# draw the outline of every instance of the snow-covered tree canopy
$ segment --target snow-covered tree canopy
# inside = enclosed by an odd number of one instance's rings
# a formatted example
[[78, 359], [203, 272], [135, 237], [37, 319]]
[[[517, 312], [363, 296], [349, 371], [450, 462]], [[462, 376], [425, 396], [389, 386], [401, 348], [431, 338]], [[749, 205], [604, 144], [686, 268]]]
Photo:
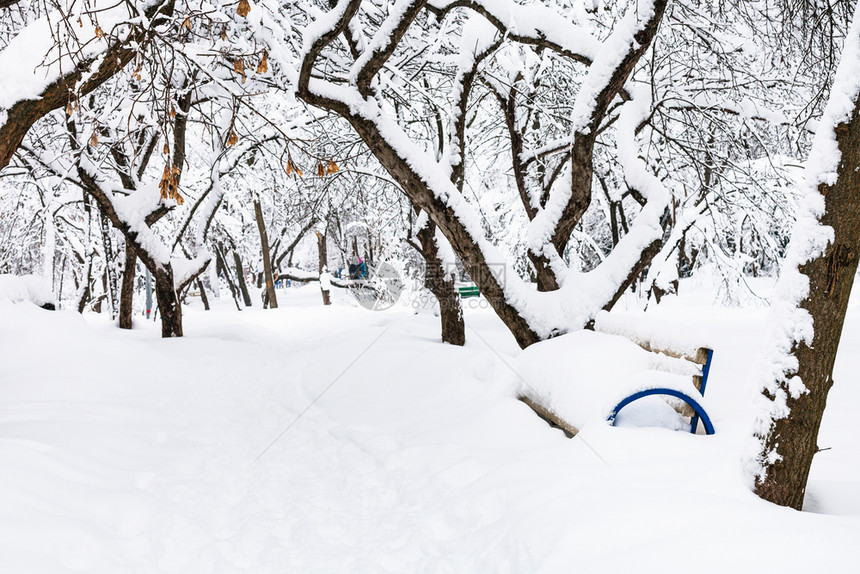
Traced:
[[[593, 0], [518, 2], [511, 0], [283, 2], [82, 1], [22, 1], [5, 5], [0, 41], [0, 164], [4, 167], [1, 231], [6, 237], [44, 237], [44, 254], [17, 247], [0, 252], [1, 270], [51, 269], [56, 282], [69, 273], [78, 300], [100, 272], [109, 277], [107, 293], [118, 290], [118, 246], [127, 243], [148, 268], [183, 267], [175, 286], [189, 285], [209, 259], [217, 262], [211, 277], [224, 276], [231, 251], [255, 272], [261, 269], [254, 202], [259, 201], [277, 267], [315, 266], [310, 232], [322, 228], [342, 267], [355, 251], [386, 247], [408, 259], [406, 243], [420, 225], [437, 227], [444, 257], [460, 262], [522, 345], [584, 326], [634, 285], [646, 298], [672, 290], [677, 278], [703, 268], [716, 269], [731, 297], [747, 275], [771, 274], [785, 248], [794, 210], [793, 186], [817, 120], [849, 14], [847, 5], [834, 10], [814, 2], [757, 3], [650, 0], [612, 3]], [[350, 230], [352, 221], [369, 227], [362, 235]]]

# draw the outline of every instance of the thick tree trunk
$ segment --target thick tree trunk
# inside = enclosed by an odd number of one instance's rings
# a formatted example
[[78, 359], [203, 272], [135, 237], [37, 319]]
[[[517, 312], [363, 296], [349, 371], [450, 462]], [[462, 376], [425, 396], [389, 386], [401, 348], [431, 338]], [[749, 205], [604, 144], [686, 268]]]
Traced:
[[[319, 262], [318, 267], [318, 272], [321, 274], [327, 270], [327, 245], [326, 236], [317, 231], [318, 255]], [[322, 288], [322, 283], [321, 286], [321, 290], [323, 302], [324, 305], [331, 305], [330, 291]]]
[[429, 221], [426, 225], [416, 233], [421, 246], [421, 253], [425, 260], [425, 285], [434, 295], [437, 299], [440, 307], [440, 316], [443, 342], [460, 346], [465, 345], [465, 326], [459, 294], [450, 275], [447, 275], [439, 255], [435, 235], [437, 226]]
[[120, 296], [119, 327], [123, 329], [132, 329], [133, 323], [133, 309], [134, 287], [136, 272], [137, 255], [132, 247], [126, 242], [125, 253], [125, 263], [123, 273]]
[[[860, 9], [846, 41], [846, 49], [831, 92], [841, 101], [828, 103], [820, 128], [831, 132], [817, 135], [810, 157], [818, 161], [830, 159], [830, 140], [834, 135], [841, 153], [835, 183], [829, 185], [818, 180], [821, 172], [831, 172], [813, 163], [807, 166], [808, 181], [823, 197], [824, 213], [818, 221], [833, 230], [833, 239], [822, 253], [799, 266], [800, 280], [809, 279], [809, 291], [798, 305], [812, 317], [813, 333], [811, 339], [800, 337], [793, 341], [790, 355], [797, 360], [797, 369], [786, 373], [775, 387], [765, 388], [764, 393], [770, 400], [787, 399], [781, 416], [773, 416], [763, 439], [759, 458], [762, 468], [755, 485], [755, 494], [774, 503], [798, 509], [802, 508], [808, 477], [814, 455], [818, 452], [817, 437], [829, 390], [833, 384], [832, 373], [860, 251], [860, 103], [860, 83], [853, 77], [860, 51]], [[793, 245], [789, 252], [808, 253], [805, 238], [809, 232], [808, 219], [800, 237], [795, 236], [799, 249]], [[849, 117], [839, 117], [845, 96], [852, 97], [854, 106]], [[798, 377], [806, 391], [799, 393]], [[797, 331], [801, 327], [794, 323], [791, 327]]]
[[241, 291], [244, 303], [246, 307], [252, 306], [252, 302], [245, 279], [244, 270], [244, 266], [238, 253], [234, 250], [233, 254], [239, 286]]
[[265, 277], [266, 289], [268, 297], [268, 304], [270, 308], [276, 308], [278, 307], [272, 272], [272, 266], [269, 249], [269, 244], [260, 201], [256, 200], [254, 202], [256, 221], [258, 227], [262, 248], [262, 253]]
[[172, 268], [168, 267], [159, 267], [154, 274], [156, 297], [160, 314], [161, 314], [162, 337], [181, 337], [183, 333], [181, 307], [174, 284], [174, 280]]

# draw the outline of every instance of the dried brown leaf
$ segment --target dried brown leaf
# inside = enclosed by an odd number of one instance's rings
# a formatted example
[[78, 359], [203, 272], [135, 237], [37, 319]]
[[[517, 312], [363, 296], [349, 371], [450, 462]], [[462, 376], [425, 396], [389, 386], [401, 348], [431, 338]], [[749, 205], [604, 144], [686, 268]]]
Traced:
[[268, 54], [265, 49], [262, 54], [262, 57], [256, 69], [256, 73], [260, 74], [268, 72]]

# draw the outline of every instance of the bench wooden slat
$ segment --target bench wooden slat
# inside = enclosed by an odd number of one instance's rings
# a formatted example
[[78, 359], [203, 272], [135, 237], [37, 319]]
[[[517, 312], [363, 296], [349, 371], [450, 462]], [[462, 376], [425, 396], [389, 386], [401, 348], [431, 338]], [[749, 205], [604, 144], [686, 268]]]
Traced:
[[575, 436], [580, 430], [557, 415], [557, 414], [536, 402], [527, 396], [522, 395], [517, 398], [529, 407], [541, 418], [551, 425], [561, 428], [565, 433], [571, 437]]

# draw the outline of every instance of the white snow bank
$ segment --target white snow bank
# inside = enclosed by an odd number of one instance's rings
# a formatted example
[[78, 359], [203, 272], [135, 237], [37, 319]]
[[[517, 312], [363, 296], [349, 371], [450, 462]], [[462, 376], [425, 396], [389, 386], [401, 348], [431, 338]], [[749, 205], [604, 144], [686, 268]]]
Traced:
[[[533, 345], [524, 351], [517, 360], [515, 368], [521, 379], [521, 395], [537, 402], [580, 430], [588, 423], [605, 421], [619, 402], [633, 393], [655, 387], [667, 388], [687, 394], [698, 401], [700, 397], [689, 374], [683, 375], [667, 372], [666, 358], [647, 351], [623, 337], [588, 331], [579, 331]], [[680, 415], [676, 415], [669, 427], [680, 428]], [[663, 413], [655, 413], [655, 424], [667, 420]], [[703, 401], [699, 401], [703, 407], [707, 408]]]
[[0, 274], [0, 298], [17, 302], [29, 301], [39, 306], [50, 304], [56, 306], [57, 303], [50, 288], [42, 277], [34, 275], [17, 276], [9, 274]]

